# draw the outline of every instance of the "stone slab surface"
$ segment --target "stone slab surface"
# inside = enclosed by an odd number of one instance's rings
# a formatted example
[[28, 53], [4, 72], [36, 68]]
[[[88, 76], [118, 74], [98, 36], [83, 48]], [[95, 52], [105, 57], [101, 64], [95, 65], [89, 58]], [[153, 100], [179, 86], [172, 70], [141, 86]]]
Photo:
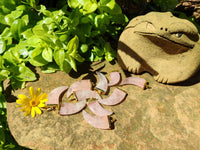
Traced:
[[[91, 65], [85, 64], [80, 67], [81, 69], [76, 73], [65, 74], [64, 72], [58, 72], [51, 74], [42, 74], [39, 69], [35, 69], [39, 76], [39, 80], [35, 82], [29, 82], [24, 90], [18, 90], [7, 95], [7, 105], [8, 121], [11, 132], [17, 142], [21, 145], [32, 149], [43, 150], [111, 150], [159, 150], [163, 149], [178, 150], [194, 150], [199, 149], [200, 145], [200, 73], [198, 73], [192, 78], [186, 82], [175, 85], [167, 85], [158, 83], [147, 73], [138, 76], [145, 78], [150, 84], [151, 88], [146, 90], [143, 90], [138, 87], [132, 85], [128, 85], [120, 88], [127, 91], [128, 95], [125, 101], [119, 105], [106, 107], [106, 108], [115, 112], [116, 113], [112, 116], [117, 120], [114, 125], [114, 129], [110, 130], [102, 130], [94, 128], [85, 122], [81, 113], [69, 116], [60, 116], [55, 111], [49, 112], [44, 111], [41, 116], [37, 115], [34, 119], [30, 116], [25, 117], [20, 108], [16, 108], [15, 105], [16, 96], [21, 93], [28, 95], [28, 87], [33, 86], [35, 89], [41, 87], [43, 92], [49, 92], [56, 87], [65, 85], [69, 85], [78, 80], [85, 78], [90, 78], [93, 82], [97, 82], [94, 72], [96, 69], [99, 71], [108, 73], [106, 77], [109, 77], [109, 72], [118, 70], [122, 75], [123, 78], [129, 74], [124, 74], [118, 64], [110, 64], [104, 62], [96, 65]], [[9, 94], [9, 85], [5, 91]], [[111, 91], [115, 88], [114, 86]]]

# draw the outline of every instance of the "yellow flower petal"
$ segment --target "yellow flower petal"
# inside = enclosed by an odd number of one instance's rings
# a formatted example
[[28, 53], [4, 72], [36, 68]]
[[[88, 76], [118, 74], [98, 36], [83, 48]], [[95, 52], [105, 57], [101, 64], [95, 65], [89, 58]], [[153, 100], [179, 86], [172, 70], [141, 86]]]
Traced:
[[42, 112], [38, 107], [36, 107], [31, 108], [35, 110], [35, 113], [36, 111], [39, 115], [43, 113]]
[[41, 103], [37, 106], [40, 107], [42, 107], [40, 108], [47, 106], [45, 104]]
[[34, 91], [33, 87], [29, 87], [29, 91], [31, 99], [35, 98], [34, 97]]
[[45, 102], [48, 101], [47, 97], [47, 93], [45, 93], [41, 94], [41, 90], [42, 89], [38, 88], [35, 94], [33, 87], [30, 87], [29, 89], [30, 97], [31, 98], [29, 98], [24, 95], [20, 94], [17, 96], [20, 98], [16, 100], [16, 103], [20, 105], [16, 105], [16, 107], [24, 107], [24, 108], [20, 110], [26, 113], [24, 115], [26, 116], [30, 114], [31, 114], [32, 117], [35, 117], [36, 113], [40, 114], [38, 115], [42, 114], [42, 111], [40, 109], [41, 107], [45, 107]]
[[24, 105], [16, 105], [16, 107], [24, 107]]
[[29, 115], [31, 111], [31, 107], [27, 107], [26, 110], [25, 115], [24, 113], [25, 116]]
[[20, 94], [19, 93], [18, 98], [22, 100], [25, 100], [30, 99], [28, 97], [22, 94]]
[[36, 97], [38, 97], [39, 96], [41, 92], [41, 88], [38, 88], [36, 93]]
[[24, 111], [22, 112], [26, 111], [26, 108], [24, 108], [19, 111]]
[[44, 103], [48, 101], [48, 99], [44, 99], [39, 101], [42, 103]]
[[31, 112], [31, 116], [34, 117], [35, 117], [35, 112], [34, 107], [32, 107]]
[[23, 100], [25, 99], [18, 99], [17, 98], [16, 103], [21, 104], [25, 104], [29, 103], [30, 100], [29, 99]]
[[17, 102], [15, 103], [22, 104], [25, 102], [23, 100], [19, 99], [15, 101]]
[[44, 93], [37, 98], [40, 100], [47, 99], [48, 96], [47, 93]]

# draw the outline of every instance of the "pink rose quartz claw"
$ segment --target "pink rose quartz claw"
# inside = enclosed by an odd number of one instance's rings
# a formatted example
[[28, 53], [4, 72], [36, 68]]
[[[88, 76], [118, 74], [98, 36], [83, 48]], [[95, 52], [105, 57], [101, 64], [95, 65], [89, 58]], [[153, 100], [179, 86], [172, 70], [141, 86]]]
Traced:
[[95, 114], [99, 116], [106, 116], [114, 114], [112, 113], [114, 112], [105, 109], [99, 104], [98, 100], [97, 100], [90, 102], [88, 105], [89, 109]]
[[110, 75], [111, 80], [110, 81], [108, 84], [108, 86], [114, 86], [119, 84], [121, 80], [121, 76], [119, 72], [111, 72]]
[[61, 105], [59, 113], [61, 115], [70, 115], [75, 114], [79, 112], [84, 108], [85, 108], [86, 104], [86, 100], [83, 100], [85, 101], [81, 101], [76, 103], [67, 103], [63, 102]]
[[87, 90], [85, 89], [90, 90], [91, 88], [91, 83], [89, 79], [85, 79], [87, 80], [82, 80], [74, 82], [69, 88], [67, 92], [67, 98], [75, 91], [83, 90]]
[[128, 77], [124, 79], [120, 84], [121, 85], [131, 85], [129, 84], [134, 85], [141, 87], [142, 89], [146, 89], [147, 87], [147, 81], [145, 79], [138, 77]]
[[114, 89], [113, 93], [107, 98], [98, 100], [99, 102], [100, 103], [106, 105], [110, 105], [110, 106], [119, 104], [120, 103], [124, 100], [127, 94], [128, 93], [126, 93], [123, 91], [117, 88], [115, 89]]
[[82, 113], [85, 120], [87, 122], [91, 125], [96, 128], [103, 129], [110, 129], [110, 123], [109, 116], [95, 116], [90, 114], [83, 110]]
[[61, 100], [61, 99], [66, 91], [67, 91], [68, 87], [69, 86], [62, 86], [54, 89], [49, 93], [47, 99], [49, 100], [45, 103], [48, 107], [48, 105], [58, 105]]
[[86, 100], [90, 98], [98, 99], [102, 99], [100, 95], [96, 92], [91, 90], [79, 90], [81, 91], [76, 91], [75, 93], [75, 97], [76, 97], [78, 101]]
[[95, 73], [97, 74], [99, 79], [98, 83], [95, 88], [96, 88], [106, 93], [108, 89], [108, 81], [106, 77], [103, 73], [97, 72]]

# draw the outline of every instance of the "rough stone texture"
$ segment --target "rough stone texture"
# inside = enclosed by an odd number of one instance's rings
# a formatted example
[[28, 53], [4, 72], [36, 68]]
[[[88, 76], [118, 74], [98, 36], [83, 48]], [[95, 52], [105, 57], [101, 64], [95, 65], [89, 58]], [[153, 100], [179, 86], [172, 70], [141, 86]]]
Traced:
[[152, 74], [152, 75], [158, 82], [167, 83], [174, 83], [181, 82], [190, 78], [193, 74], [197, 72], [200, 66], [200, 43], [198, 31], [196, 27], [189, 21], [185, 19], [181, 19], [173, 16], [171, 12], [150, 12], [148, 14], [136, 17], [131, 20], [125, 29], [122, 33], [119, 39], [118, 50], [118, 57], [119, 63], [124, 69], [137, 74], [146, 71]]
[[[88, 77], [95, 81], [94, 75], [92, 69], [87, 69], [89, 66], [80, 67], [85, 71], [79, 71], [84, 74], [80, 76], [72, 73], [71, 77], [63, 72], [57, 72], [53, 74], [41, 74], [38, 68], [36, 69], [39, 76], [39, 81], [28, 83], [26, 89], [13, 92], [12, 95], [8, 95], [8, 101], [7, 105], [8, 115], [8, 121], [11, 132], [19, 144], [32, 149], [43, 150], [92, 150], [97, 149], [106, 150], [110, 149], [117, 150], [148, 150], [158, 150], [162, 149], [179, 150], [194, 150], [199, 149], [200, 145], [200, 82], [200, 73], [199, 73], [186, 82], [175, 85], [167, 85], [156, 82], [147, 72], [140, 76], [144, 78], [150, 83], [151, 88], [146, 90], [140, 88], [132, 85], [128, 85], [121, 88], [128, 92], [126, 100], [119, 105], [106, 107], [106, 109], [114, 111], [116, 113], [112, 117], [117, 119], [114, 125], [115, 126], [113, 130], [102, 130], [94, 128], [85, 122], [81, 113], [69, 116], [61, 116], [54, 112], [44, 112], [41, 116], [37, 115], [34, 119], [30, 116], [24, 117], [24, 113], [18, 110], [21, 109], [15, 107], [16, 103], [10, 101], [15, 101], [14, 97], [20, 93], [28, 95], [28, 87], [32, 86], [35, 88], [41, 87], [43, 92], [49, 92], [56, 87], [71, 84], [77, 80]], [[101, 71], [109, 73], [109, 72], [119, 70], [123, 75], [123, 79], [125, 75], [117, 64], [113, 65], [106, 63], [105, 67], [102, 67]], [[100, 63], [98, 66], [92, 66], [94, 70], [102, 66], [105, 63]], [[111, 91], [115, 88], [114, 86]]]

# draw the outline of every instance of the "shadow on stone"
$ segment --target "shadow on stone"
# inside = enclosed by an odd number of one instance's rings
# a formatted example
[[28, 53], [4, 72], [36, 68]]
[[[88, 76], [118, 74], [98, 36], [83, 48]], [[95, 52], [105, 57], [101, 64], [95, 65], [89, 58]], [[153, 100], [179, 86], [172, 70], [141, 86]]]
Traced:
[[72, 69], [69, 74], [70, 76], [71, 77], [77, 79], [75, 78], [79, 78], [82, 74], [85, 74], [91, 72], [92, 68], [91, 67], [91, 63], [89, 62], [84, 62], [84, 63], [78, 66], [77, 68], [77, 72]]
[[173, 84], [171, 85], [180, 86], [191, 86], [196, 84], [200, 82], [200, 72], [199, 70], [196, 74], [187, 80], [179, 83]]
[[82, 79], [89, 79], [94, 83], [98, 82], [97, 81], [96, 76], [95, 78], [96, 71], [101, 71], [105, 66], [105, 64], [101, 61], [100, 61], [95, 64], [91, 65], [91, 62], [85, 62], [78, 67], [77, 72], [73, 70], [69, 73], [69, 76], [75, 79], [76, 79], [83, 75]]
[[14, 91], [11, 86], [10, 81], [7, 83], [8, 85], [5, 90], [4, 92], [5, 92], [6, 101], [9, 103], [16, 102], [17, 98], [17, 97], [12, 94], [12, 91]]
[[38, 81], [40, 77], [36, 70], [36, 67], [31, 65], [32, 64], [27, 64], [27, 67], [35, 74], [36, 78], [36, 80], [34, 82]]

